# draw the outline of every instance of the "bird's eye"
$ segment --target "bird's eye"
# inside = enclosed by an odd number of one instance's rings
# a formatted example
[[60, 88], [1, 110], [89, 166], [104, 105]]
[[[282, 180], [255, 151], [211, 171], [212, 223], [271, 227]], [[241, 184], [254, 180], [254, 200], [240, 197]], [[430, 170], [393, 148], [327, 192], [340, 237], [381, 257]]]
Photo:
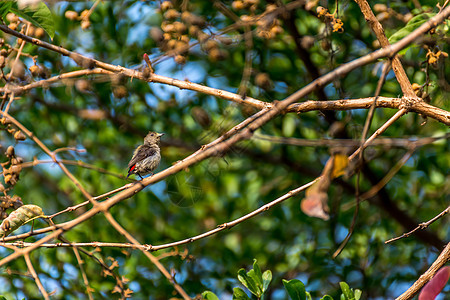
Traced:
[[154, 136], [153, 132], [151, 135], [152, 136]]

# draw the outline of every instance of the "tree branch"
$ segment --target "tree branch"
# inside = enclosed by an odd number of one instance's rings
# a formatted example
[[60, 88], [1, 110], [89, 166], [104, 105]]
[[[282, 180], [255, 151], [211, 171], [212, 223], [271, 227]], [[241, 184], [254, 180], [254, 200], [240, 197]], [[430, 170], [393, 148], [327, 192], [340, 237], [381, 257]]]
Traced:
[[[159, 181], [213, 155], [226, 151], [231, 146], [239, 141], [250, 137], [255, 130], [266, 123], [285, 109], [291, 104], [306, 96], [318, 87], [323, 86], [335, 79], [338, 76], [342, 76], [354, 69], [361, 66], [383, 57], [390, 56], [402, 49], [415, 40], [416, 38], [441, 22], [450, 15], [450, 7], [448, 7], [432, 18], [399, 42], [384, 49], [381, 49], [343, 65], [331, 72], [321, 77], [305, 87], [280, 102], [278, 102], [271, 108], [264, 109], [240, 123], [214, 142], [206, 146], [187, 158], [163, 171], [134, 184], [129, 188], [105, 201], [96, 205], [91, 209], [80, 216], [71, 221], [66, 223], [56, 231], [37, 241], [31, 246], [27, 248], [19, 250], [12, 254], [0, 260], [0, 265], [4, 265], [22, 255], [29, 253], [44, 243], [56, 237], [62, 233], [87, 220], [99, 212], [106, 211], [114, 205], [132, 196], [148, 185]], [[94, 63], [99, 67], [105, 66], [112, 71], [127, 72], [126, 68], [113, 66], [108, 64], [100, 63], [101, 64]], [[134, 71], [134, 77], [140, 75], [138, 71]], [[0, 29], [4, 31], [5, 26], [1, 25]], [[67, 56], [71, 53], [64, 49]], [[228, 140], [221, 141], [225, 138], [231, 136]], [[58, 49], [62, 48], [47, 44]], [[27, 39], [37, 40], [28, 37]]]
[[[368, 24], [371, 28], [383, 48], [389, 47], [390, 44], [384, 32], [384, 30], [381, 24], [378, 20], [373, 13], [371, 8], [366, 0], [355, 0], [359, 6]], [[403, 94], [407, 97], [416, 97], [405, 71], [397, 55], [396, 54], [392, 60], [392, 67], [402, 90]]]
[[[218, 97], [227, 100], [261, 109], [266, 108], [272, 108], [273, 104], [249, 97], [243, 99], [241, 95], [226, 91], [212, 88], [198, 84], [185, 80], [180, 80], [151, 73], [149, 76], [145, 76], [143, 72], [105, 63], [79, 54], [68, 50], [22, 34], [11, 29], [4, 25], [0, 25], [0, 30], [42, 47], [72, 58], [76, 62], [82, 66], [87, 65], [92, 68], [97, 67], [116, 73], [150, 82], [172, 85], [181, 89], [187, 89]], [[425, 23], [405, 38], [393, 45], [391, 45], [343, 65], [342, 66], [314, 81], [309, 86], [307, 95], [316, 89], [323, 88], [330, 80], [344, 75], [353, 69], [352, 64], [361, 66], [383, 57], [390, 57], [411, 43], [418, 37], [443, 21], [449, 14], [448, 7]], [[450, 125], [450, 113], [444, 110], [435, 107], [422, 101], [414, 94], [410, 95], [406, 93], [404, 94], [410, 98], [403, 98], [407, 105], [409, 110], [434, 118], [447, 125]], [[360, 108], [367, 108], [371, 106], [365, 103], [363, 107], [343, 108], [342, 102], [332, 103], [329, 101], [325, 104], [314, 101], [297, 104], [292, 104], [293, 100], [288, 107], [283, 108], [283, 111], [289, 111], [304, 112], [314, 110], [338, 110]], [[399, 109], [402, 104], [401, 100], [398, 104], [383, 104], [387, 107]], [[379, 97], [377, 102], [381, 102], [383, 97]], [[303, 97], [296, 96], [298, 100]], [[350, 100], [338, 100], [341, 101], [352, 101]], [[385, 98], [388, 99], [398, 99], [396, 98]]]
[[433, 263], [429, 269], [423, 274], [420, 277], [411, 287], [400, 296], [395, 299], [397, 300], [407, 300], [412, 299], [427, 282], [431, 280], [438, 270], [447, 263], [450, 259], [450, 242], [447, 245], [438, 257]]
[[391, 243], [398, 240], [403, 238], [408, 237], [412, 234], [416, 232], [417, 230], [422, 229], [422, 230], [426, 228], [437, 220], [449, 213], [450, 213], [450, 206], [447, 207], [447, 208], [433, 218], [426, 222], [422, 223], [420, 223], [417, 227], [410, 231], [401, 235], [402, 236], [396, 237], [386, 241], [385, 244]]

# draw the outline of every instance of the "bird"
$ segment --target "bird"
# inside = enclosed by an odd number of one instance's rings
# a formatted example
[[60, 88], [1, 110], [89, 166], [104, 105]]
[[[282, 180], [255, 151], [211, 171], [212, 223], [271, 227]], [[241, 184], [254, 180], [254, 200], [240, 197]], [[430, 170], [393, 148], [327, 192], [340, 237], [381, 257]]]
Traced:
[[127, 178], [132, 174], [137, 174], [142, 180], [142, 176], [149, 174], [153, 175], [152, 171], [159, 165], [161, 159], [160, 150], [160, 138], [165, 134], [150, 131], [144, 139], [144, 143], [136, 148], [130, 161], [128, 164], [128, 169], [129, 167]]

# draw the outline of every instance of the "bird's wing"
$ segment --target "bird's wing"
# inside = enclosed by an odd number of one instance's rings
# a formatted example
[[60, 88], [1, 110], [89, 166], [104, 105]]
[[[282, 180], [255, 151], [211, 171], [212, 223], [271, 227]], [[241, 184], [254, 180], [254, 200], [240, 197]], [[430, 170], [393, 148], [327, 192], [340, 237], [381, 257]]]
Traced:
[[150, 146], [144, 145], [140, 145], [135, 151], [128, 165], [131, 171], [137, 162], [141, 161], [148, 157], [152, 156], [156, 154], [156, 148]]

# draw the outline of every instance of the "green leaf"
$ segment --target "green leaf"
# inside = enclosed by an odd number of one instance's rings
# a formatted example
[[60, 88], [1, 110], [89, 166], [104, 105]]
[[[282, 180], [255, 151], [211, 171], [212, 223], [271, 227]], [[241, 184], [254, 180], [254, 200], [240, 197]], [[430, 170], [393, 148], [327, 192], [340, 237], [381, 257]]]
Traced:
[[13, 2], [11, 1], [5, 1], [1, 3], [0, 4], [0, 18], [4, 20], [6, 16], [11, 10], [11, 9]]
[[263, 287], [262, 289], [264, 293], [267, 290], [270, 283], [272, 279], [272, 272], [270, 270], [266, 270], [263, 274], [262, 277], [263, 283]]
[[291, 115], [285, 115], [283, 119], [282, 128], [282, 132], [285, 137], [292, 137], [294, 134], [297, 127], [297, 118]]
[[417, 23], [422, 24], [429, 19], [435, 16], [437, 14], [435, 13], [422, 13], [410, 19], [407, 24], [408, 25], [416, 24]]
[[359, 300], [361, 298], [362, 292], [361, 290], [357, 289], [354, 291], [354, 294], [355, 300]]
[[289, 281], [283, 279], [283, 284], [289, 295], [292, 300], [306, 300], [306, 293], [304, 285], [300, 280], [294, 279], [293, 279]]
[[307, 300], [312, 300], [311, 294], [310, 293], [306, 291], [305, 293], [306, 295]]
[[390, 37], [389, 38], [389, 42], [392, 44], [400, 40], [408, 35], [413, 31], [419, 27], [428, 20], [436, 14], [434, 13], [425, 13], [418, 15], [413, 18], [402, 28], [396, 32]]
[[259, 274], [253, 269], [248, 272], [247, 271], [247, 276], [256, 284], [257, 290], [260, 294], [262, 294], [263, 286], [262, 276], [259, 268], [258, 266], [259, 272]]
[[38, 2], [40, 4], [27, 6], [23, 8], [19, 9], [16, 2], [12, 7], [11, 11], [15, 13], [16, 15], [25, 19], [30, 22], [35, 26], [43, 28], [52, 39], [53, 39], [55, 32], [54, 25], [53, 16], [51, 12], [44, 2]]
[[256, 276], [256, 278], [261, 284], [262, 286], [262, 273], [260, 268], [258, 264], [257, 265], [257, 260], [255, 259], [254, 258], [253, 269]]
[[233, 289], [233, 295], [232, 299], [235, 300], [251, 300], [247, 295], [241, 288], [237, 287]]
[[346, 300], [350, 300], [354, 299], [354, 295], [350, 288], [349, 288], [348, 284], [344, 282], [340, 282], [340, 286], [344, 296]]
[[213, 292], [209, 291], [206, 291], [202, 293], [202, 295], [203, 299], [210, 300], [219, 300], [219, 299]]
[[331, 296], [327, 295], [324, 296], [320, 299], [323, 300], [333, 300], [333, 298]]
[[[246, 273], [244, 269], [240, 269], [238, 272], [238, 280], [253, 294], [258, 297], [261, 297], [262, 293], [262, 290], [258, 285], [254, 278], [255, 278], [254, 271], [252, 270], [247, 273]], [[251, 276], [247, 275], [250, 274]]]

